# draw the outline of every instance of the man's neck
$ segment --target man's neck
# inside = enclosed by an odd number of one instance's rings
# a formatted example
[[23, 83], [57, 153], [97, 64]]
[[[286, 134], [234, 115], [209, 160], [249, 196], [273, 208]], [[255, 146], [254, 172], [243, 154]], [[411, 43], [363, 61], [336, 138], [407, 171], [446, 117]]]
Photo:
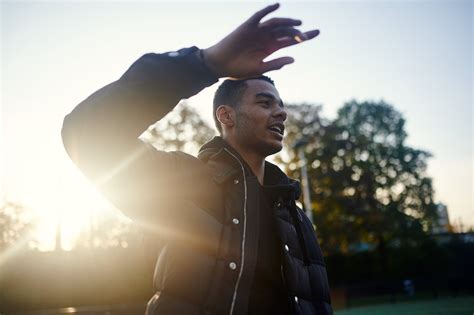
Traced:
[[231, 147], [237, 151], [242, 158], [247, 163], [254, 175], [256, 175], [260, 184], [263, 185], [264, 181], [265, 158], [260, 155], [255, 153], [255, 151], [243, 148], [233, 141], [229, 141], [229, 139], [224, 139]]

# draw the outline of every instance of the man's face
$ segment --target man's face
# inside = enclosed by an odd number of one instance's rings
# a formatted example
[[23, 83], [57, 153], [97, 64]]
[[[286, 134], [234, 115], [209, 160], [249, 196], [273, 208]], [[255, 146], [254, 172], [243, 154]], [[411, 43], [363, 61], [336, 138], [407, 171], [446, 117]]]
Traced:
[[240, 105], [235, 109], [236, 115], [234, 135], [241, 146], [245, 148], [259, 153], [265, 157], [278, 152], [282, 149], [282, 143], [284, 131], [284, 122], [287, 116], [278, 92], [272, 84], [263, 80], [255, 79], [246, 81], [247, 87], [243, 93]]

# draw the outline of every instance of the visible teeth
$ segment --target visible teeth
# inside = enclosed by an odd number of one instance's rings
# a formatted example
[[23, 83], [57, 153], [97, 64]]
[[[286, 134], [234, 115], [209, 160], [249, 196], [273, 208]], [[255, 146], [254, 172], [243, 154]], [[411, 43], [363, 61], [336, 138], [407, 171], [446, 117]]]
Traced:
[[283, 133], [282, 129], [278, 126], [271, 126], [270, 129], [275, 131], [281, 134]]

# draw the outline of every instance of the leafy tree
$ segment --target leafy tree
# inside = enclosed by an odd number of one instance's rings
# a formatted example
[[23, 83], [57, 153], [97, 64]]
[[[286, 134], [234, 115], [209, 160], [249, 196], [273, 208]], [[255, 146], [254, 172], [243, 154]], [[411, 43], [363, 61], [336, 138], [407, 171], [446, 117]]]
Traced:
[[[347, 252], [355, 246], [363, 244], [376, 245], [382, 252], [388, 241], [394, 246], [403, 243], [415, 243], [429, 231], [436, 217], [436, 207], [433, 201], [432, 179], [426, 176], [426, 160], [431, 156], [428, 152], [412, 148], [406, 145], [405, 121], [401, 114], [390, 105], [383, 102], [360, 102], [352, 101], [345, 104], [338, 112], [337, 118], [330, 122], [319, 117], [320, 107], [290, 106], [288, 142], [304, 136], [309, 142], [305, 151], [308, 165], [315, 222], [324, 248], [328, 252]], [[298, 177], [296, 152], [289, 152], [289, 172]], [[299, 118], [303, 118], [303, 122], [294, 122]]]
[[121, 247], [123, 248], [132, 247], [136, 247], [141, 244], [142, 236], [136, 225], [130, 222], [130, 220], [117, 213], [109, 213], [108, 215], [102, 216], [96, 218], [88, 230], [83, 230], [80, 235], [75, 244], [75, 248], [100, 248], [104, 249]]
[[0, 207], [0, 251], [1, 251], [21, 241], [31, 241], [31, 234], [32, 224], [27, 210], [23, 206], [11, 202], [7, 202]]
[[142, 138], [146, 141], [151, 143], [157, 148], [161, 150], [174, 151], [183, 151], [192, 154], [197, 154], [200, 147], [214, 136], [215, 132], [201, 117], [196, 110], [185, 102], [181, 102], [174, 110], [161, 120], [149, 128]]

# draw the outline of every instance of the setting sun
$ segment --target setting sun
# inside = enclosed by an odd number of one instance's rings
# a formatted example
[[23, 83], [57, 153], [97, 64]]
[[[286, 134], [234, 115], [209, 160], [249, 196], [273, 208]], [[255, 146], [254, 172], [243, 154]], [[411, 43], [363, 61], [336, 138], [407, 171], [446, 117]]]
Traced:
[[[55, 182], [47, 186], [45, 182], [51, 182], [44, 173], [44, 169], [39, 169], [36, 174], [30, 174], [31, 178], [28, 182], [28, 186], [36, 187], [23, 200], [25, 208], [33, 214], [35, 221], [33, 236], [37, 240], [37, 245], [40, 250], [52, 250], [56, 248], [71, 250], [80, 239], [87, 237], [95, 221], [105, 216], [122, 216], [113, 207], [83, 175], [74, 167], [69, 167], [61, 170], [60, 175]], [[58, 234], [60, 234], [60, 247], [56, 243]]]

